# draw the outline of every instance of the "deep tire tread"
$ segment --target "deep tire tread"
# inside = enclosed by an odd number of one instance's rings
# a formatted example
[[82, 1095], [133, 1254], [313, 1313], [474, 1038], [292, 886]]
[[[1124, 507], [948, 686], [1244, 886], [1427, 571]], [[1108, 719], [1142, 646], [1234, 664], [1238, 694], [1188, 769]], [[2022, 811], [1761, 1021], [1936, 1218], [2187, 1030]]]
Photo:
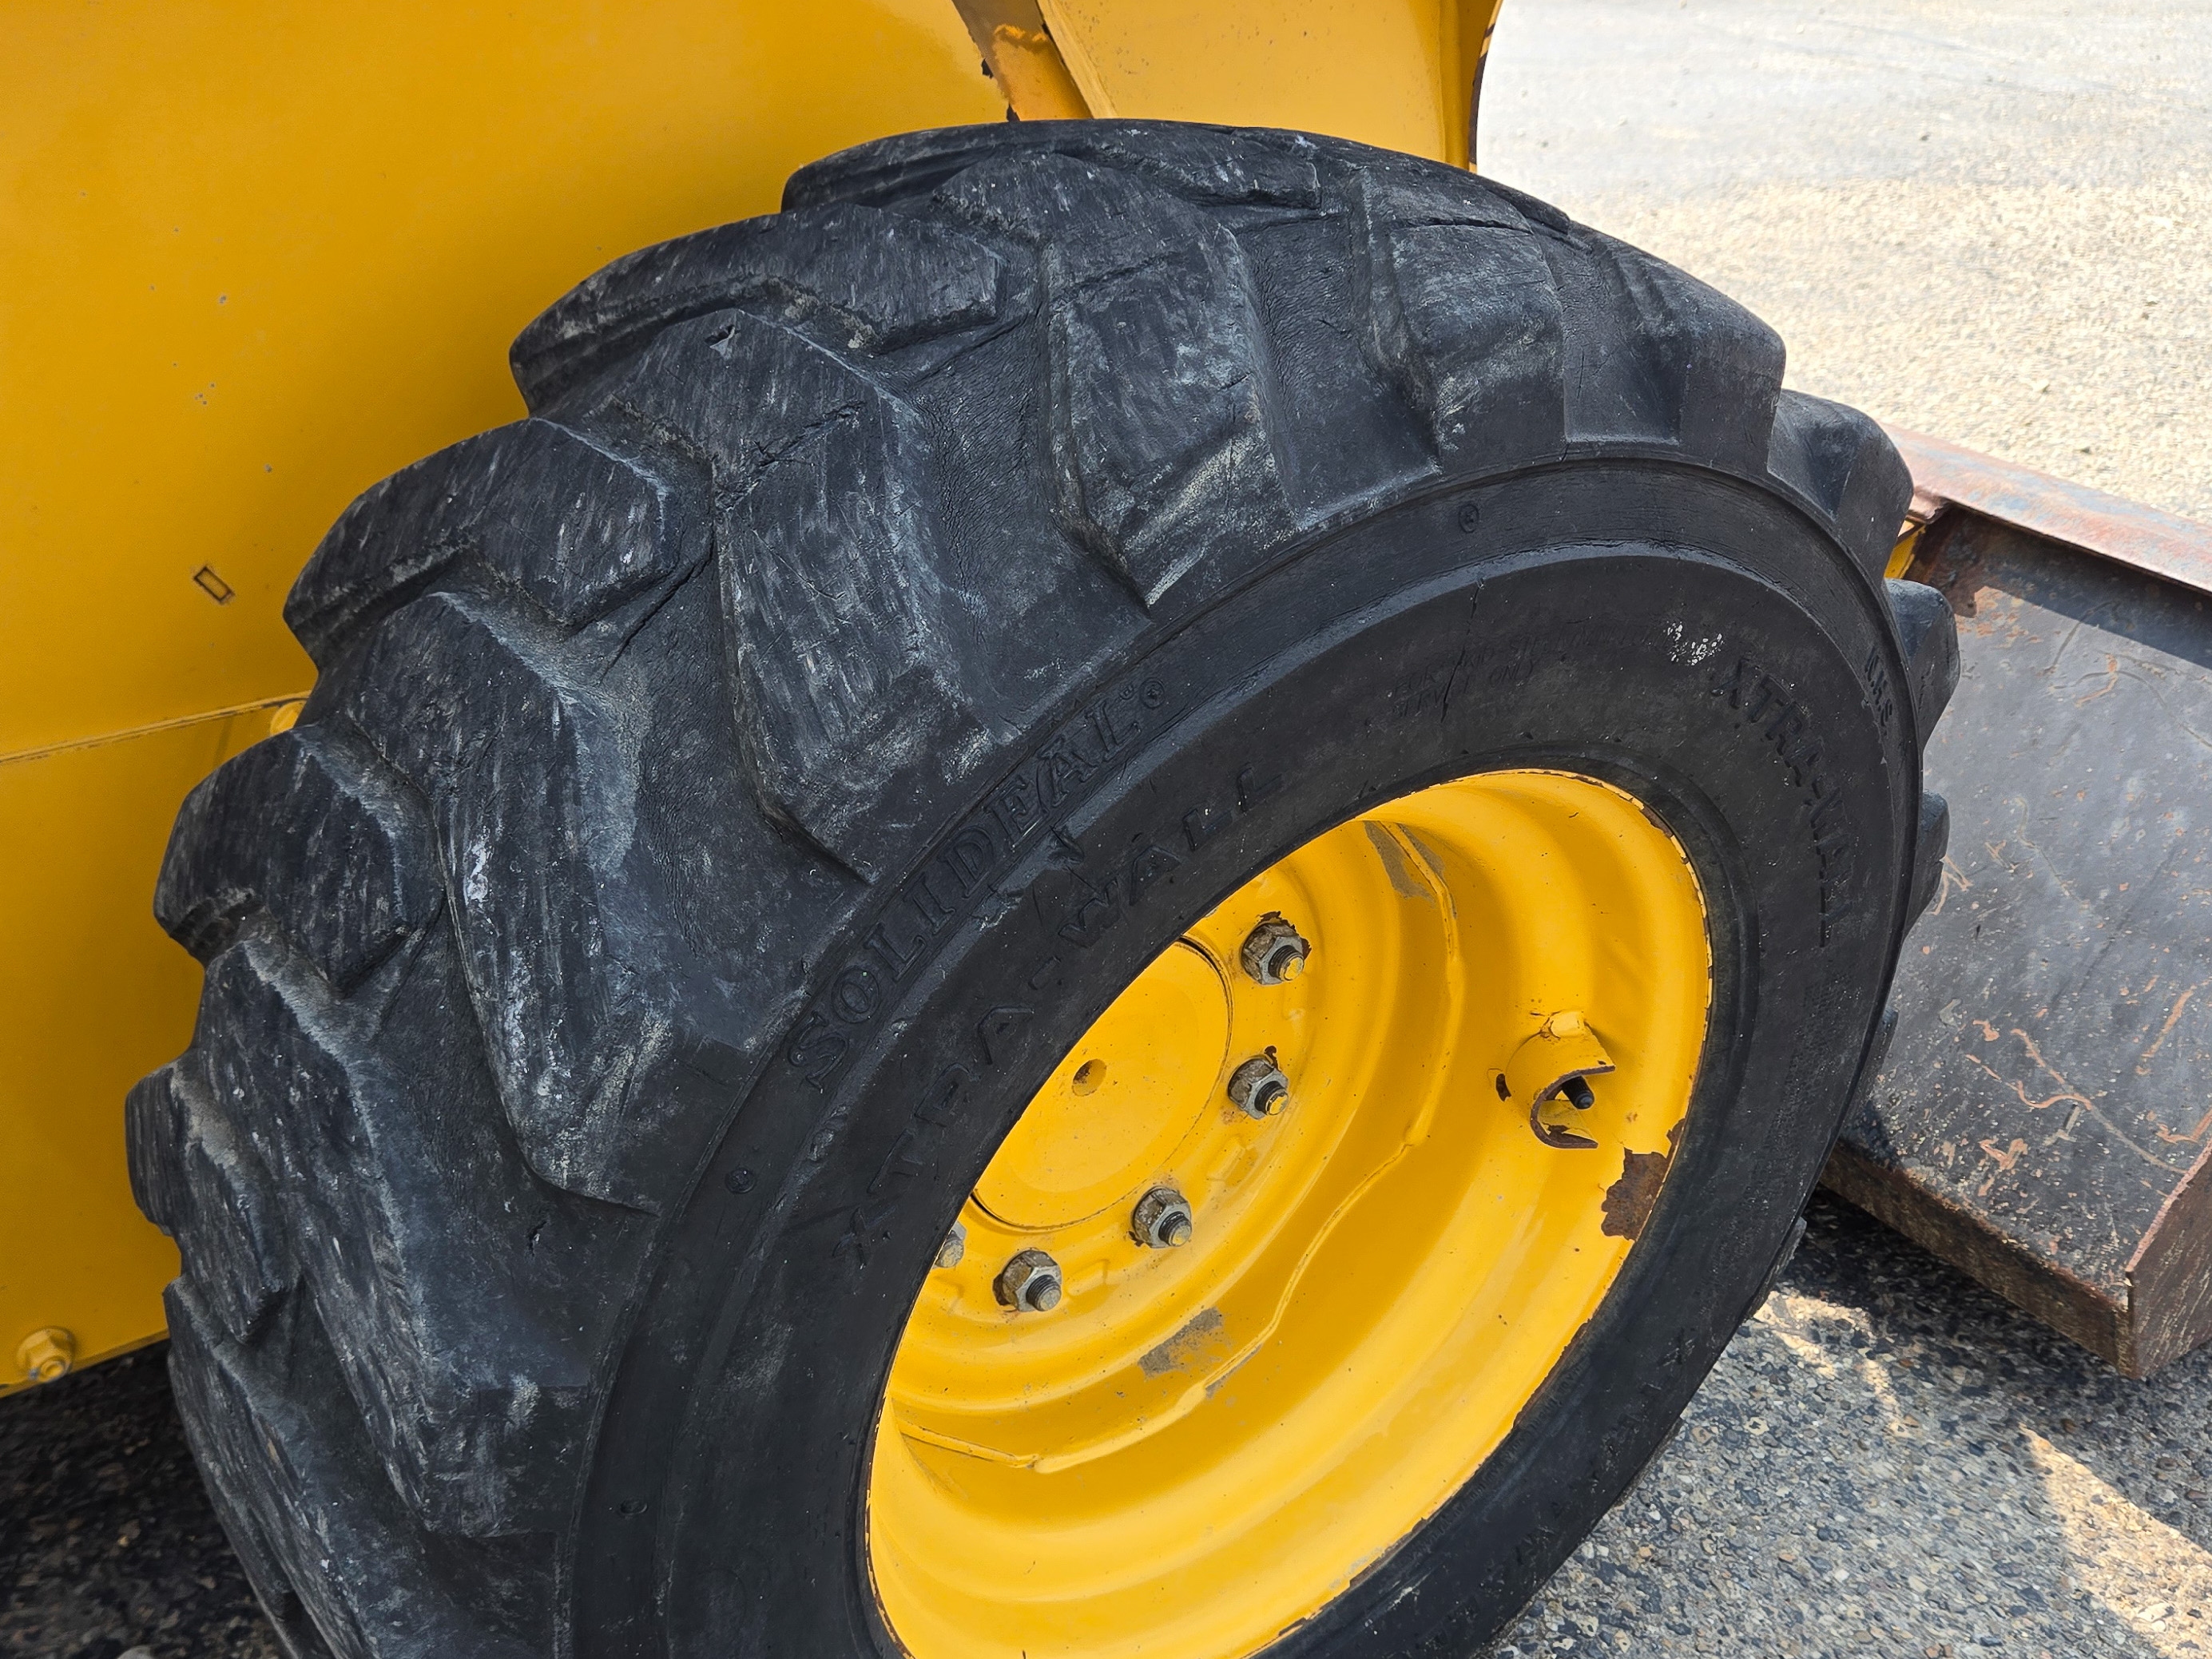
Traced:
[[853, 204], [837, 204], [784, 217], [742, 222], [647, 248], [617, 261], [556, 301], [517, 337], [510, 358], [517, 384], [533, 409], [550, 402], [677, 322], [745, 304], [782, 307], [794, 321], [820, 314], [846, 336], [850, 349], [874, 352], [896, 349], [939, 333], [988, 323], [998, 311], [1000, 271], [996, 256], [957, 232]]
[[285, 602], [285, 621], [322, 670], [330, 668], [343, 643], [460, 562], [472, 563], [516, 587], [559, 623], [573, 629], [704, 554], [704, 526], [695, 500], [569, 428], [534, 417], [464, 441], [374, 486], [349, 507], [312, 556]]
[[[255, 745], [198, 786], [183, 805], [156, 888], [154, 912], [164, 928], [204, 963], [228, 945], [248, 915], [265, 913], [337, 989], [349, 990], [406, 938], [434, 921], [442, 899], [426, 820], [407, 786], [355, 737], [337, 729], [313, 726], [284, 732]], [[262, 832], [270, 823], [299, 823], [305, 832], [297, 839], [273, 840]]]

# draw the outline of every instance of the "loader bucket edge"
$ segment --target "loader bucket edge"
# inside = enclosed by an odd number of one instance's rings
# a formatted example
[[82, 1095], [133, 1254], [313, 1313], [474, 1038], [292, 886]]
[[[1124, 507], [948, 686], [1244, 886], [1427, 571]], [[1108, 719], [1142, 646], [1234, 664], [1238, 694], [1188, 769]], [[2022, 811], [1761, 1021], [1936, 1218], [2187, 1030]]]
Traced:
[[1936, 900], [1907, 939], [1893, 994], [1900, 1024], [1884, 1065], [1849, 1116], [1823, 1182], [2132, 1377], [2145, 1377], [2212, 1337], [2212, 528], [1915, 433], [1890, 428], [1915, 480], [1906, 574], [1944, 592], [1958, 620], [1961, 684], [1927, 750], [1928, 785], [1950, 801], [1954, 831]]

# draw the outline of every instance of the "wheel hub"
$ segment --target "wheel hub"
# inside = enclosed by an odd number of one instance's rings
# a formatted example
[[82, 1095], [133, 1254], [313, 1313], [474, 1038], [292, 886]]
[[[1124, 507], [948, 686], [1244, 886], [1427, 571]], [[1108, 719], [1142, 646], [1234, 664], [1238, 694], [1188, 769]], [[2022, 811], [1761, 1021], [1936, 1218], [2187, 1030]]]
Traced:
[[[896, 1356], [872, 1457], [867, 1521], [871, 1567], [887, 1620], [915, 1659], [1123, 1656], [1240, 1659], [1321, 1608], [1446, 1501], [1491, 1452], [1613, 1282], [1632, 1241], [1618, 1190], [1632, 1171], [1647, 1208], [1686, 1113], [1706, 1027], [1710, 977], [1704, 902], [1680, 844], [1627, 794], [1590, 778], [1523, 769], [1425, 789], [1312, 840], [1257, 877], [1157, 957], [1060, 1062], [998, 1152], [963, 1209], [964, 1251], [929, 1274]], [[1003, 1276], [1046, 1261], [1058, 1275], [1048, 1308], [1004, 1294]], [[1187, 1207], [1185, 1242], [1164, 1249], [1142, 1213], [1168, 1193]], [[1544, 1071], [1516, 1054], [1581, 1031], [1592, 1052]], [[1542, 1098], [1517, 1100], [1507, 1069], [1541, 1076]]]
[[1212, 1101], [1230, 1031], [1230, 1001], [1220, 973], [1203, 951], [1180, 942], [1158, 958], [1094, 1025], [1029, 1105], [975, 1189], [975, 1203], [1006, 1228], [1048, 1232], [1075, 1225], [1141, 1194], [1170, 1159]]

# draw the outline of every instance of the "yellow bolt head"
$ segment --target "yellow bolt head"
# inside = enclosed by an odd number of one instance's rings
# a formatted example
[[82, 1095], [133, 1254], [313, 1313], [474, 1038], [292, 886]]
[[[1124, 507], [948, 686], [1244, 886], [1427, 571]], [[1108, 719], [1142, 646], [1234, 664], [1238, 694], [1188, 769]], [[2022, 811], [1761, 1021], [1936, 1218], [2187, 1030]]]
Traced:
[[34, 1383], [52, 1382], [68, 1374], [74, 1365], [76, 1345], [73, 1334], [64, 1328], [49, 1327], [33, 1332], [20, 1344], [16, 1356], [19, 1370], [27, 1380]]

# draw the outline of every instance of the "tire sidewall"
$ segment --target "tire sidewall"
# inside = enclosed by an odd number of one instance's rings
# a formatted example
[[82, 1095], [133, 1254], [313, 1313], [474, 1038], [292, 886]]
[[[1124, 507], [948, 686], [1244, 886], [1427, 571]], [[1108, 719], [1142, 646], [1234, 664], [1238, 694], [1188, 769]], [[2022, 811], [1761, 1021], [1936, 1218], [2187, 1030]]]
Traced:
[[946, 802], [944, 833], [835, 949], [765, 1075], [745, 1080], [731, 1129], [666, 1237], [659, 1272], [612, 1383], [569, 1575], [576, 1653], [896, 1654], [867, 1583], [863, 1504], [872, 1432], [895, 1343], [941, 1238], [998, 1143], [1066, 1048], [1150, 958], [1259, 870], [1350, 816], [1443, 779], [1516, 765], [1582, 771], [1629, 789], [1684, 843], [1706, 893], [1717, 975], [1708, 1042], [1668, 1182], [1614, 1287], [1497, 1450], [1437, 1515], [1270, 1655], [1385, 1656], [1463, 1648], [1509, 1620], [1640, 1471], [1745, 1313], [1825, 1159], [1893, 966], [1918, 787], [1916, 756], [1868, 684], [1900, 674], [1879, 598], [1842, 552], [1793, 509], [1741, 483], [1677, 465], [1615, 461], [1567, 465], [1404, 505], [1301, 550], [1256, 581], [1163, 623], [1141, 659], [1079, 696], [981, 801]]

